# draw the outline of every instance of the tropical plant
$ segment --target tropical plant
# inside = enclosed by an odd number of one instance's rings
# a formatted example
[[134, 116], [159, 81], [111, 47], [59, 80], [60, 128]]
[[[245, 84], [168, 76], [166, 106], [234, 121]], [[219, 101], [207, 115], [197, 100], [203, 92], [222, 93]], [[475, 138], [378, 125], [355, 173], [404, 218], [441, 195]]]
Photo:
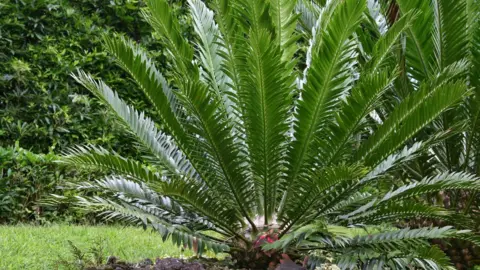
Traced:
[[[273, 247], [282, 247], [290, 254], [319, 249], [334, 255], [334, 261], [346, 269], [361, 265], [371, 267], [384, 265], [440, 268], [449, 267], [448, 257], [427, 240], [434, 238], [457, 238], [479, 243], [468, 231], [449, 227], [394, 230], [397, 221], [418, 217], [456, 221], [458, 228], [469, 227], [469, 220], [455, 213], [418, 199], [423, 195], [445, 190], [480, 190], [480, 181], [469, 173], [445, 172], [403, 185], [397, 171], [449, 135], [444, 132], [431, 134], [421, 141], [412, 139], [414, 135], [425, 131], [432, 121], [460, 102], [471, 92], [464, 76], [471, 64], [465, 58], [440, 67], [428, 67], [432, 75], [412, 78], [411, 90], [397, 80], [422, 71], [408, 68], [408, 75], [397, 60], [397, 49], [403, 45], [407, 54], [414, 54], [410, 45], [418, 45], [421, 53], [439, 49], [412, 43], [404, 38], [423, 17], [416, 9], [404, 13], [391, 25], [378, 26], [373, 16], [376, 3], [363, 0], [326, 1], [325, 5], [285, 0], [212, 0], [213, 13], [201, 0], [188, 0], [195, 36], [191, 42], [184, 37], [178, 21], [166, 0], [148, 0], [144, 16], [164, 43], [171, 65], [170, 80], [166, 80], [140, 45], [120, 35], [104, 36], [105, 47], [134, 79], [157, 113], [155, 121], [125, 102], [107, 84], [80, 70], [73, 77], [111, 107], [145, 152], [143, 161], [126, 158], [97, 146], [77, 146], [65, 153], [61, 161], [66, 164], [103, 169], [114, 173], [105, 179], [78, 185], [78, 189], [90, 189], [102, 192], [99, 196], [78, 198], [81, 204], [110, 218], [118, 218], [151, 226], [180, 245], [187, 245], [201, 253], [206, 249], [229, 252], [246, 265], [265, 263], [275, 253], [258, 251], [262, 243], [278, 240]], [[406, 95], [392, 107], [393, 92], [402, 92]], [[311, 262], [321, 261], [321, 256], [313, 254]]]
[[[480, 3], [474, 0], [450, 1], [426, 1], [425, 3], [400, 0], [386, 1], [379, 8], [385, 15], [384, 19], [379, 19], [389, 25], [402, 15], [413, 10], [421, 13], [424, 19], [413, 25], [405, 37], [407, 44], [414, 45], [414, 39], [425, 48], [434, 48], [421, 51], [421, 47], [403, 48], [399, 49], [399, 62], [403, 71], [414, 70], [416, 72], [404, 72], [404, 78], [399, 77], [396, 83], [406, 85], [406, 89], [415, 89], [414, 85], [416, 81], [434, 76], [438, 71], [455, 62], [465, 60], [469, 63], [467, 71], [461, 75], [472, 90], [472, 94], [465, 97], [461, 105], [452, 110], [444, 113], [426, 128], [415, 136], [415, 140], [425, 140], [431, 133], [446, 132], [451, 134], [449, 138], [435, 145], [428, 151], [423, 152], [421, 157], [407, 164], [403, 173], [407, 178], [417, 180], [437, 174], [443, 171], [463, 171], [477, 175], [480, 173], [479, 125], [480, 105], [480, 85], [478, 80], [480, 73]], [[480, 225], [479, 198], [477, 192], [455, 191], [447, 191], [427, 197], [432, 202], [453, 210], [469, 214], [475, 223], [476, 231]], [[476, 250], [467, 243], [458, 243], [454, 241], [443, 247], [456, 264], [457, 269], [470, 268], [475, 264], [480, 263], [480, 250]], [[438, 222], [426, 220], [411, 220], [410, 225], [415, 226], [419, 223], [427, 224], [432, 223], [438, 226]], [[389, 106], [394, 106], [397, 100], [403, 100], [405, 93], [399, 92], [394, 93], [393, 103]]]

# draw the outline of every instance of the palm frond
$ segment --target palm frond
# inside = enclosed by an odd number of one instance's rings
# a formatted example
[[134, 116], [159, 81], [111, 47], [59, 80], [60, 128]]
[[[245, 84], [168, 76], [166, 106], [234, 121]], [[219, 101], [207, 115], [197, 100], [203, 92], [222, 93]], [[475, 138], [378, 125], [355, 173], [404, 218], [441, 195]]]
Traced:
[[431, 64], [434, 59], [433, 49], [434, 47], [432, 37], [434, 18], [433, 12], [430, 6], [430, 1], [421, 1], [399, 0], [395, 1], [399, 8], [401, 15], [411, 12], [417, 12], [421, 13], [417, 16], [415, 21], [407, 31], [408, 35], [406, 42], [406, 58], [407, 64], [411, 69], [408, 71], [410, 76], [414, 78], [418, 82], [422, 81], [430, 76], [432, 72]]
[[304, 219], [309, 220], [313, 220], [313, 217], [317, 215], [317, 218], [325, 217], [329, 219], [334, 220], [338, 219], [340, 215], [351, 212], [365, 204], [371, 201], [375, 198], [374, 194], [366, 192], [357, 192], [350, 196], [344, 197], [342, 201], [329, 208], [327, 211], [322, 211], [319, 216], [317, 213], [313, 216], [308, 216]]
[[[108, 198], [110, 200], [120, 200], [128, 203], [139, 209], [146, 214], [151, 215], [174, 224], [190, 224], [198, 223], [200, 219], [197, 215], [188, 213], [179, 205], [167, 197], [159, 195], [144, 183], [140, 183], [117, 176], [108, 176], [101, 180], [98, 180], [94, 182], [87, 182], [76, 184], [73, 187], [78, 190], [101, 193], [104, 199]], [[212, 227], [211, 222], [207, 226]], [[203, 226], [205, 222], [201, 222]]]
[[222, 102], [218, 105], [224, 106], [228, 116], [231, 118], [236, 117], [238, 108], [233, 104], [235, 104], [231, 99], [236, 100], [236, 90], [229, 87], [230, 82], [223, 70], [224, 60], [221, 55], [225, 53], [222, 46], [219, 45], [219, 41], [223, 39], [217, 25], [214, 20], [212, 11], [208, 9], [204, 3], [200, 0], [189, 0], [189, 5], [194, 23], [194, 30], [198, 37], [197, 47], [199, 62], [203, 68], [201, 71], [201, 77], [210, 87]]
[[189, 175], [193, 175], [195, 171], [193, 167], [180, 150], [175, 144], [171, 137], [159, 131], [152, 120], [125, 103], [125, 102], [118, 97], [117, 93], [112, 90], [102, 81], [95, 81], [92, 77], [81, 71], [76, 75], [72, 75], [77, 81], [83, 85], [98, 97], [107, 103], [115, 112], [119, 118], [132, 132], [137, 139], [157, 158], [169, 169], [171, 173], [181, 173]]
[[333, 262], [342, 269], [353, 269], [358, 266], [365, 267], [382, 267], [405, 265], [408, 261], [411, 265], [428, 266], [423, 269], [448, 269], [450, 263], [445, 254], [436, 247], [431, 245], [427, 240], [431, 239], [454, 238], [467, 238], [472, 237], [469, 231], [462, 231], [456, 230], [451, 227], [439, 227], [416, 229], [399, 229], [376, 227], [371, 227], [363, 229], [334, 226], [316, 225], [312, 224], [298, 229], [276, 242], [265, 246], [266, 249], [280, 249], [289, 245], [293, 245], [300, 249], [314, 250], [318, 248], [329, 250], [335, 256]]
[[154, 65], [152, 60], [148, 57], [146, 53], [140, 46], [133, 43], [133, 41], [122, 36], [115, 36], [111, 37], [104, 35], [104, 42], [106, 49], [115, 56], [117, 63], [130, 74], [158, 113], [163, 124], [168, 132], [172, 134], [179, 141], [184, 132], [179, 122], [180, 118], [178, 104], [173, 90], [168, 85], [166, 80]]
[[436, 65], [437, 68], [440, 72], [444, 68], [466, 57], [469, 51], [464, 49], [468, 45], [468, 41], [466, 0], [453, 1], [439, 0], [433, 0], [432, 3], [434, 14], [433, 40]]
[[391, 169], [396, 167], [402, 163], [409, 161], [415, 158], [424, 148], [423, 145], [425, 144], [421, 142], [415, 142], [411, 147], [406, 146], [401, 150], [397, 152], [392, 154], [386, 158], [372, 169], [363, 179], [362, 177], [362, 182], [368, 182], [377, 179], [382, 176]]
[[454, 213], [443, 208], [429, 205], [420, 202], [404, 201], [400, 201], [396, 202], [390, 202], [378, 205], [373, 204], [369, 207], [365, 208], [360, 211], [355, 211], [355, 214], [349, 214], [339, 217], [351, 224], [368, 224], [372, 225], [376, 224], [380, 225], [389, 222], [397, 222], [403, 220], [414, 219], [418, 218], [436, 220], [441, 220], [453, 222], [459, 226], [469, 227], [472, 223], [468, 218], [459, 216]]
[[[308, 191], [308, 196], [298, 196], [295, 198], [290, 198], [290, 207], [286, 209], [286, 218], [284, 218], [284, 225], [283, 229], [292, 227], [297, 221], [302, 220], [302, 222], [310, 222], [322, 214], [324, 214], [340, 201], [334, 197], [338, 196], [343, 198], [348, 197], [345, 192], [350, 191], [355, 192], [351, 188], [364, 176], [365, 172], [364, 168], [357, 166], [350, 166], [341, 165], [337, 166], [331, 166], [319, 171], [313, 183], [305, 183], [300, 189]], [[306, 215], [310, 218], [304, 221], [302, 217]]]
[[370, 15], [374, 20], [378, 27], [380, 34], [384, 35], [383, 34], [388, 30], [388, 27], [387, 22], [385, 16], [381, 13], [382, 9], [380, 1], [376, 0], [368, 0], [367, 3], [367, 7]]
[[[183, 35], [182, 36], [180, 25], [177, 18], [175, 18], [175, 13], [166, 0], [147, 0], [146, 3], [148, 7], [148, 10], [143, 10], [142, 13], [144, 17], [154, 29], [162, 38], [162, 39], [167, 46], [171, 58], [175, 60], [176, 66], [180, 74], [188, 74], [193, 78], [198, 78], [198, 67], [192, 63], [194, 53], [193, 49]], [[176, 77], [178, 85], [182, 85], [181, 78]]]
[[269, 33], [265, 31], [250, 31], [250, 42], [245, 52], [246, 64], [242, 80], [244, 84], [239, 99], [245, 108], [243, 117], [251, 161], [252, 170], [257, 179], [259, 189], [263, 191], [260, 195], [264, 201], [264, 213], [267, 223], [276, 207], [278, 185], [284, 174], [284, 161], [287, 144], [287, 132], [289, 128], [288, 118], [291, 108], [293, 83], [289, 71], [281, 60], [282, 54], [279, 46], [274, 44]]
[[235, 205], [254, 228], [255, 226], [250, 218], [249, 214], [253, 209], [253, 205], [254, 201], [249, 191], [252, 187], [253, 183], [246, 175], [247, 169], [244, 162], [241, 158], [240, 149], [235, 143], [232, 133], [231, 123], [227, 122], [227, 118], [222, 110], [218, 110], [218, 104], [219, 100], [201, 83], [189, 83], [181, 94], [179, 92], [179, 100], [184, 104], [185, 108], [193, 116], [188, 127], [197, 136], [192, 143], [196, 143], [200, 148], [204, 150], [203, 156], [203, 160], [196, 160], [203, 163], [202, 168], [209, 171], [209, 176], [204, 180], [212, 187], [214, 186], [219, 189], [225, 194], [230, 194], [232, 199], [236, 203]]
[[[218, 24], [218, 29], [220, 33], [217, 41], [219, 46], [223, 48], [218, 51], [219, 55], [223, 60], [222, 70], [228, 77], [230, 81], [229, 85], [232, 89], [231, 92], [237, 94], [241, 86], [240, 78], [241, 76], [239, 71], [241, 63], [240, 54], [241, 48], [247, 42], [242, 36], [243, 32], [240, 29], [239, 20], [237, 19], [238, 13], [238, 5], [230, 0], [214, 0], [213, 3], [216, 13], [216, 20]], [[237, 101], [232, 96], [232, 100], [239, 106]]]
[[447, 255], [437, 246], [433, 245], [434, 246], [417, 248], [408, 252], [403, 255], [398, 255], [390, 259], [389, 263], [387, 265], [393, 268], [400, 268], [398, 269], [407, 268], [412, 266], [419, 267], [423, 269], [438, 270], [451, 270], [455, 269], [451, 264], [449, 259]]
[[469, 128], [467, 133], [465, 146], [466, 150], [465, 157], [465, 162], [462, 168], [469, 168], [475, 172], [480, 172], [480, 147], [478, 147], [480, 144], [480, 14], [479, 16], [480, 7], [476, 1], [467, 1], [468, 6], [467, 7], [469, 19], [468, 26], [470, 36], [469, 40], [471, 68], [469, 70], [469, 83], [474, 89], [475, 95], [467, 102], [467, 109], [469, 113]]
[[382, 71], [378, 73], [369, 73], [363, 76], [352, 90], [350, 95], [346, 98], [337, 114], [335, 124], [330, 127], [330, 140], [323, 141], [325, 145], [320, 149], [324, 150], [318, 154], [323, 166], [328, 166], [342, 159], [346, 153], [352, 150], [346, 145], [350, 145], [352, 138], [365, 121], [365, 119], [374, 109], [383, 93], [388, 89], [396, 76], [395, 71], [392, 75], [387, 71]]
[[427, 242], [422, 241], [429, 239], [453, 238], [463, 234], [467, 234], [471, 231], [465, 230], [456, 230], [449, 226], [444, 227], [438, 227], [414, 229], [407, 228], [398, 230], [394, 230], [385, 232], [371, 233], [359, 236], [360, 235], [355, 236], [344, 248], [356, 248], [361, 247], [374, 249], [383, 253], [393, 249], [408, 251], [409, 248], [416, 245], [431, 245]]
[[277, 44], [280, 48], [283, 53], [281, 59], [286, 62], [291, 60], [295, 52], [297, 47], [295, 43], [298, 38], [294, 30], [295, 30], [297, 23], [297, 16], [294, 12], [297, 0], [272, 0], [270, 3], [270, 11], [273, 23], [275, 27], [275, 39]]
[[367, 64], [367, 70], [370, 69], [373, 73], [380, 69], [384, 68], [387, 63], [389, 63], [389, 57], [392, 53], [399, 45], [399, 40], [401, 36], [412, 24], [417, 16], [416, 12], [408, 12], [393, 24], [380, 38], [375, 44], [372, 53], [372, 57]]
[[359, 263], [365, 267], [382, 267], [383, 263], [388, 263], [392, 265], [401, 264], [405, 262], [401, 260], [406, 257], [413, 265], [426, 266], [428, 267], [423, 269], [444, 269], [451, 266], [447, 256], [437, 248], [432, 248], [430, 243], [426, 240], [430, 239], [453, 238], [469, 234], [469, 231], [460, 231], [452, 229], [452, 227], [434, 227], [432, 228], [410, 229], [393, 230], [385, 232], [371, 233], [361, 236], [356, 236], [343, 247], [345, 251], [338, 259], [338, 266], [346, 269]]
[[84, 166], [82, 167], [101, 169], [114, 172], [122, 175], [126, 175], [138, 181], [157, 182], [162, 181], [162, 177], [161, 173], [150, 169], [136, 160], [127, 159], [115, 153], [110, 153], [106, 150], [100, 147], [90, 146], [77, 146], [67, 150], [64, 154], [58, 161], [62, 163], [77, 166]]
[[197, 243], [199, 253], [209, 249], [216, 253], [228, 251], [228, 247], [226, 244], [209, 239], [207, 237], [195, 232], [184, 226], [177, 224], [171, 224], [155, 216], [150, 214], [135, 206], [134, 204], [126, 202], [116, 202], [112, 200], [106, 199], [97, 196], [89, 199], [81, 198], [79, 203], [85, 207], [99, 211], [102, 211], [101, 215], [108, 219], [117, 219], [132, 222], [142, 222], [146, 225], [150, 225], [161, 234], [164, 241], [170, 238], [173, 243], [178, 246], [188, 246], [192, 249], [193, 241]]
[[333, 118], [335, 111], [339, 106], [342, 94], [350, 88], [353, 79], [350, 72], [352, 67], [356, 62], [356, 55], [355, 50], [356, 42], [350, 38], [360, 21], [365, 5], [365, 1], [343, 1], [333, 8], [333, 13], [328, 17], [328, 13], [318, 19], [321, 23], [319, 30], [312, 42], [311, 53], [311, 64], [306, 75], [306, 83], [300, 93], [301, 97], [298, 102], [297, 110], [294, 116], [294, 133], [295, 139], [292, 143], [288, 155], [288, 179], [289, 185], [286, 185], [286, 202], [289, 203], [289, 189], [302, 177], [309, 176], [304, 172], [312, 169], [314, 153], [313, 149], [317, 149], [316, 144], [320, 140], [327, 138], [328, 136], [322, 137], [326, 125]]
[[[454, 63], [465, 59], [469, 52], [463, 48], [468, 47], [467, 5], [466, 0], [457, 1], [453, 3], [448, 1], [438, 0], [431, 1], [434, 13], [433, 42], [434, 46], [435, 62], [435, 67], [439, 72]], [[445, 166], [450, 170], [458, 170], [463, 153], [462, 149], [463, 134], [458, 134], [457, 136], [445, 140], [443, 144], [436, 148], [444, 148], [444, 152], [448, 153]], [[460, 120], [460, 114], [458, 112], [445, 112], [438, 121], [438, 126], [444, 130], [450, 129], [452, 124]]]
[[471, 174], [458, 172], [450, 173], [447, 172], [433, 177], [429, 177], [425, 178], [421, 181], [412, 183], [389, 192], [382, 198], [380, 202], [383, 203], [401, 200], [439, 191], [444, 190], [456, 190], [460, 189], [476, 191], [480, 190], [480, 183], [477, 177]]
[[418, 246], [412, 251], [407, 251], [388, 254], [364, 250], [357, 253], [353, 253], [342, 256], [338, 260], [340, 265], [347, 268], [350, 267], [354, 267], [359, 264], [366, 269], [382, 269], [386, 268], [391, 269], [407, 269], [413, 267], [419, 267], [420, 269], [437, 270], [452, 270], [455, 268], [451, 264], [447, 255], [436, 246], [428, 246], [424, 245], [422, 246]]
[[220, 228], [222, 228], [225, 232], [229, 232], [234, 235], [238, 235], [237, 230], [243, 227], [242, 213], [237, 210], [234, 205], [228, 204], [228, 200], [225, 199], [225, 194], [219, 194], [213, 190], [202, 184], [195, 181], [184, 179], [173, 179], [172, 181], [161, 183], [158, 187], [160, 193], [170, 197], [174, 198], [178, 201], [190, 206], [195, 211], [205, 216]]
[[[397, 40], [404, 30], [410, 25], [413, 15], [407, 14], [395, 23], [379, 41], [375, 44], [371, 58], [366, 65], [366, 69], [349, 96], [347, 97], [338, 114], [335, 124], [331, 126], [331, 140], [325, 142], [327, 146], [321, 148], [327, 151], [321, 154], [322, 162], [327, 165], [335, 161], [342, 156], [342, 150], [349, 150], [344, 148], [352, 136], [359, 128], [364, 120], [376, 107], [379, 99], [391, 84], [397, 75], [395, 71], [390, 71], [387, 64], [389, 57], [395, 46]], [[382, 67], [386, 69], [379, 69]]]
[[432, 89], [427, 85], [423, 85], [419, 91], [413, 93], [400, 104], [396, 108], [378, 129], [360, 148], [357, 154], [357, 158], [364, 159], [367, 164], [372, 165], [376, 165], [419, 131], [444, 111], [457, 102], [463, 97], [466, 92], [467, 88], [464, 82], [461, 81], [453, 83], [447, 83]]
[[306, 35], [306, 38], [309, 39], [311, 38], [312, 31], [320, 15], [320, 8], [314, 1], [304, 0], [298, 0], [296, 4], [295, 9], [296, 13], [299, 14], [299, 27], [304, 35]]

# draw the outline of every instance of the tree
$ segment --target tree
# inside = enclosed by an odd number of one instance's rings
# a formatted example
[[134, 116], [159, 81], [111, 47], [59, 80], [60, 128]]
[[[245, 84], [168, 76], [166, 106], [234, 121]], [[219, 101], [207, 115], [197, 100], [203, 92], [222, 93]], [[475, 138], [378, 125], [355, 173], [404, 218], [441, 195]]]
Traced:
[[[141, 47], [123, 36], [105, 36], [105, 47], [135, 80], [158, 114], [156, 122], [126, 103], [106, 84], [81, 71], [72, 76], [111, 108], [146, 152], [146, 158], [141, 161], [129, 159], [96, 146], [76, 146], [63, 156], [62, 161], [67, 164], [105, 169], [114, 172], [111, 176], [93, 183], [85, 183], [77, 187], [104, 191], [102, 196], [79, 199], [83, 205], [102, 212], [109, 218], [121, 218], [150, 225], [165, 237], [198, 250], [230, 251], [236, 258], [249, 264], [263, 262], [259, 246], [268, 232], [270, 240], [280, 239], [274, 246], [283, 245], [289, 253], [303, 252], [289, 244], [302, 241], [307, 235], [309, 243], [322, 242], [317, 248], [334, 253], [342, 266], [391, 264], [442, 267], [449, 265], [446, 255], [426, 241], [432, 238], [459, 238], [478, 243], [477, 239], [466, 231], [449, 228], [433, 228], [393, 230], [397, 220], [419, 217], [458, 221], [459, 228], [469, 224], [459, 215], [415, 198], [443, 190], [480, 190], [480, 184], [475, 176], [467, 173], [446, 172], [386, 191], [376, 186], [399, 182], [396, 171], [441, 140], [444, 134], [433, 134], [420, 141], [412, 141], [412, 137], [463, 99], [470, 91], [461, 74], [471, 66], [467, 59], [453, 62], [437, 70], [434, 75], [416, 80], [412, 92], [395, 82], [402, 74], [395, 55], [401, 39], [421, 17], [416, 11], [407, 12], [385, 31], [379, 31], [364, 0], [327, 1], [324, 6], [294, 1], [212, 0], [213, 13], [201, 0], [188, 0], [196, 40], [190, 42], [183, 36], [166, 0], [149, 0], [144, 15], [164, 43], [170, 59], [172, 80], [167, 81]], [[387, 107], [394, 91], [405, 91], [407, 95], [392, 108]], [[363, 228], [376, 230], [374, 235], [364, 236], [356, 228]], [[301, 47], [306, 39], [309, 44], [304, 51]], [[312, 229], [306, 234], [301, 234], [305, 227]]]

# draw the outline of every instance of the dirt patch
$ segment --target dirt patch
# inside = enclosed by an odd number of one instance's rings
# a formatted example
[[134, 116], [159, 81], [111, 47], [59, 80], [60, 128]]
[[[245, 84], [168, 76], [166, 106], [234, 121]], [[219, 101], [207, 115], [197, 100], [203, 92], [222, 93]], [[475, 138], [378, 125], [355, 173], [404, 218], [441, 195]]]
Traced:
[[[106, 265], [95, 267], [89, 267], [85, 270], [234, 270], [257, 270], [255, 269], [248, 269], [235, 267], [233, 262], [228, 260], [221, 260], [205, 258], [194, 258], [188, 259], [168, 258], [162, 259], [158, 258], [154, 260], [146, 259], [139, 263], [129, 263], [122, 261], [112, 255], [108, 260]], [[267, 269], [284, 270], [305, 270], [305, 269], [287, 258], [289, 260], [282, 260], [281, 264], [275, 266], [271, 266]]]
[[115, 257], [111, 256], [108, 260], [106, 265], [102, 266], [94, 267], [90, 267], [85, 270], [224, 270], [235, 269], [230, 267], [228, 261], [221, 261], [214, 259], [204, 259], [206, 258], [183, 260], [185, 259], [170, 258], [160, 259], [158, 258], [154, 260], [146, 259], [139, 263], [128, 263], [120, 260]]

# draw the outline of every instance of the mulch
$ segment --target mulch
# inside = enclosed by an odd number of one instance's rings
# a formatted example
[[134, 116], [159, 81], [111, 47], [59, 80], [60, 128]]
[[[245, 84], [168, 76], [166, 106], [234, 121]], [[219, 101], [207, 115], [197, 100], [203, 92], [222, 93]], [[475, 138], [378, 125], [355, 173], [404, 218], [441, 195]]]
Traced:
[[147, 259], [139, 263], [129, 263], [119, 260], [115, 257], [111, 256], [108, 260], [106, 265], [95, 267], [90, 267], [85, 270], [227, 270], [232, 269], [227, 265], [215, 259], [207, 259], [203, 258], [196, 260], [188, 260], [173, 258], [169, 258], [161, 259], [157, 258], [155, 261]]

